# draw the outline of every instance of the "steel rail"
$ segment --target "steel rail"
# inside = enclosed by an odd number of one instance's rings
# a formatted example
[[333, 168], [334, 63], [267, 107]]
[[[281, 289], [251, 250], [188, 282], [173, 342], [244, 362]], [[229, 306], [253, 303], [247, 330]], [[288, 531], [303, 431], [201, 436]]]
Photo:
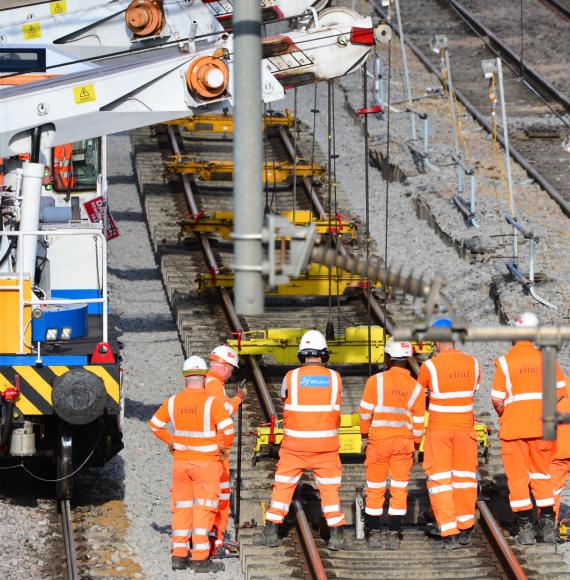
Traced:
[[[308, 566], [315, 578], [322, 579], [327, 578], [316, 544], [303, 508], [300, 502], [294, 500], [291, 505], [295, 516], [296, 528], [307, 562]], [[251, 356], [246, 358], [252, 373], [257, 394], [263, 410], [266, 420], [276, 417], [277, 413], [258, 361], [255, 357]], [[228, 292], [226, 288], [218, 288], [218, 292], [227, 320], [232, 332], [237, 333], [244, 331]], [[208, 267], [213, 271], [217, 271], [219, 267], [207, 236], [198, 232], [194, 234], [201, 244]], [[193, 214], [197, 214], [199, 209], [194, 196], [189, 178], [185, 175], [180, 175], [185, 195], [189, 208]], [[172, 149], [175, 154], [181, 154], [173, 126], [167, 126], [168, 133]]]
[[570, 111], [570, 99], [555, 87], [538, 72], [521, 61], [520, 55], [517, 54], [511, 49], [494, 33], [482, 23], [457, 0], [447, 0], [450, 7], [480, 35], [486, 37], [502, 56], [523, 71], [522, 80], [526, 82], [529, 81], [535, 90], [541, 89], [568, 111]]
[[59, 500], [58, 505], [62, 523], [62, 530], [66, 560], [66, 570], [67, 580], [77, 580], [79, 577], [75, 549], [75, 545], [73, 537], [72, 518], [72, 514], [69, 500]]
[[560, 0], [539, 0], [543, 3], [557, 11], [565, 17], [570, 19], [570, 7], [563, 5]]
[[[320, 219], [326, 219], [326, 213], [324, 208], [312, 185], [310, 177], [305, 176], [301, 180], [301, 184], [312, 205], [314, 210], [318, 214]], [[295, 147], [286, 131], [285, 127], [279, 126], [278, 131], [279, 135], [284, 145], [291, 162], [294, 163], [298, 162], [300, 157], [295, 150]]]
[[[566, 200], [549, 180], [541, 174], [535, 166], [519, 151], [509, 142], [509, 153], [526, 171], [549, 195], [552, 199], [558, 203], [564, 214], [570, 217], [570, 202]], [[489, 134], [493, 133], [491, 125], [467, 97], [462, 92], [456, 85], [454, 91], [457, 97], [476, 120]], [[406, 37], [406, 43], [425, 67], [439, 79], [441, 78], [437, 69], [419, 47], [408, 37]], [[373, 5], [378, 14], [383, 18], [387, 17], [385, 11], [379, 6], [375, 0], [369, 0]], [[503, 136], [499, 133], [496, 137], [503, 147], [505, 147]], [[395, 30], [398, 33], [397, 27]]]
[[477, 505], [481, 517], [478, 522], [479, 527], [481, 528], [485, 536], [502, 566], [508, 578], [515, 580], [526, 580], [527, 576], [517, 559], [513, 551], [509, 545], [497, 522], [491, 512], [486, 502], [482, 500], [478, 500]]

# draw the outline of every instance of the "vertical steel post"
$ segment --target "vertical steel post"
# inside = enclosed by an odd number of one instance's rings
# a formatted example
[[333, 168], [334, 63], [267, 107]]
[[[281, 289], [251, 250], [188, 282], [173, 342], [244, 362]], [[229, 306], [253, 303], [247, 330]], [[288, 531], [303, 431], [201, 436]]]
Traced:
[[234, 233], [235, 307], [238, 314], [254, 315], [263, 313], [264, 301], [264, 288], [262, 276], [262, 251], [261, 234], [263, 218], [262, 156], [261, 110], [262, 95], [261, 88], [261, 8], [258, 0], [241, 0], [234, 3], [233, 32], [235, 57], [233, 86], [235, 107], [234, 114], [235, 124], [233, 153], [235, 166], [234, 177]]
[[455, 154], [458, 158], [460, 153], [457, 119], [457, 113], [455, 103], [453, 85], [450, 64], [449, 52], [447, 48], [443, 48], [447, 78], [449, 102], [453, 125], [454, 145]]
[[236, 493], [235, 498], [236, 502], [235, 509], [235, 526], [238, 527], [240, 523], [241, 509], [241, 494], [242, 472], [242, 440], [243, 418], [243, 401], [238, 408], [238, 430], [237, 453], [237, 463], [236, 486]]
[[411, 109], [413, 104], [411, 85], [410, 84], [409, 71], [407, 57], [404, 34], [402, 26], [399, 0], [394, 0], [398, 27], [404, 73], [404, 78], [408, 103], [410, 110], [411, 130], [413, 143], [417, 143], [417, 135], [415, 115]]
[[[500, 58], [496, 58], [497, 68], [497, 73], [499, 84], [499, 95], [501, 106], [501, 112], [503, 128], [503, 134], [505, 154], [505, 159], [508, 185], [509, 201], [509, 208], [512, 218], [516, 220], [516, 210], [514, 200], [510, 156], [506, 109], [504, 91], [502, 67], [502, 62]], [[518, 268], [518, 234], [517, 230], [513, 225], [513, 263]]]
[[557, 348], [551, 344], [546, 346], [541, 346], [542, 360], [543, 401], [543, 439], [552, 441], [556, 439], [557, 414], [556, 409], [557, 400], [556, 387], [556, 372]]

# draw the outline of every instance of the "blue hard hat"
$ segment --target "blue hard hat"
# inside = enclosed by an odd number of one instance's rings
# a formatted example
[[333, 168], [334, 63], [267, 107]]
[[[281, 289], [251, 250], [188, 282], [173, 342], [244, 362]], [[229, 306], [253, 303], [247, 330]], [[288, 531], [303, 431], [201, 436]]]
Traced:
[[451, 319], [446, 318], [442, 318], [433, 322], [431, 326], [433, 328], [450, 328], [450, 330], [453, 326], [453, 323]]

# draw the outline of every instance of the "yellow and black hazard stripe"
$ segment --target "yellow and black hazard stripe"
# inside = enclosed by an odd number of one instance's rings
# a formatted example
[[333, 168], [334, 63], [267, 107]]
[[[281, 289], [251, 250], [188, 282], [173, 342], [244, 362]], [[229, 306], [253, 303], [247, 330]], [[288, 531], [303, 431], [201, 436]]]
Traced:
[[[17, 384], [16, 376], [19, 377], [20, 394], [16, 400], [16, 407], [25, 415], [50, 415], [54, 413], [52, 405], [52, 388], [54, 379], [64, 374], [74, 367], [62, 366], [45, 366], [39, 367], [26, 365], [0, 366], [0, 392]], [[120, 410], [120, 382], [118, 366], [110, 365], [86, 365], [81, 367], [98, 376], [103, 380], [107, 393], [107, 411], [112, 414], [118, 414]]]

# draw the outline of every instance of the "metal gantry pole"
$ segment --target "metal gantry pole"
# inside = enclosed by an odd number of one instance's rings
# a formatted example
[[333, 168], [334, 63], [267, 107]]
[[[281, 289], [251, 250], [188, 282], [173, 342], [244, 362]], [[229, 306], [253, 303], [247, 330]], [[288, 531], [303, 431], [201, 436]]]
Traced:
[[[503, 133], [506, 167], [509, 198], [509, 209], [512, 217], [516, 220], [516, 210], [515, 206], [512, 179], [510, 155], [508, 131], [505, 100], [502, 67], [502, 62], [500, 58], [496, 59], [497, 74], [499, 86], [499, 95], [501, 107], [501, 113], [503, 128]], [[513, 264], [518, 267], [518, 234], [517, 229], [513, 226]]]
[[258, 0], [241, 0], [234, 4], [233, 30], [235, 55], [233, 87], [234, 93], [234, 142], [233, 151], [235, 167], [234, 174], [234, 235], [235, 307], [238, 314], [255, 315], [263, 313], [264, 303], [264, 288], [262, 276], [262, 250], [261, 235], [263, 216], [262, 160], [263, 154], [261, 124], [261, 61], [262, 57], [261, 38], [261, 8]]
[[404, 34], [402, 26], [399, 0], [394, 0], [401, 49], [403, 67], [404, 69], [404, 78], [406, 89], [406, 94], [410, 111], [411, 130], [413, 143], [417, 143], [417, 135], [415, 114], [412, 110], [413, 101], [410, 80], [405, 41]]
[[451, 71], [449, 53], [448, 48], [443, 48], [447, 79], [449, 102], [453, 125], [454, 147], [455, 155], [459, 158], [460, 152], [457, 118], [457, 112], [455, 104], [454, 92]]

